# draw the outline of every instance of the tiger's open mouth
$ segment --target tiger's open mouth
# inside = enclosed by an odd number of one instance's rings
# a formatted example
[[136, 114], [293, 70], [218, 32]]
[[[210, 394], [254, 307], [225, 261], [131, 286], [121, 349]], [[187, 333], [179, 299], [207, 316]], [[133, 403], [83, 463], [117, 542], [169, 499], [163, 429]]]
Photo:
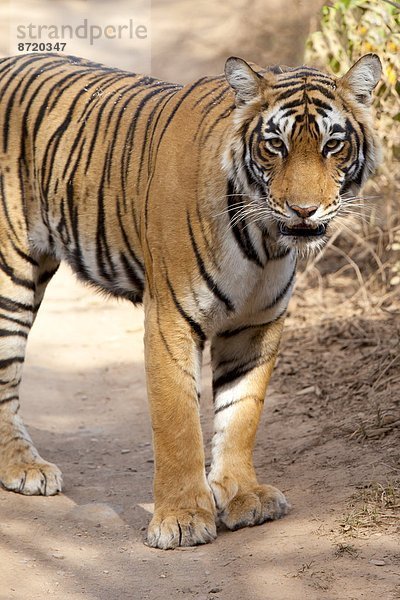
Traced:
[[305, 237], [316, 237], [324, 235], [326, 232], [326, 224], [320, 224], [316, 226], [307, 225], [303, 223], [289, 227], [284, 224], [280, 222], [279, 225], [279, 230], [281, 234], [286, 236]]

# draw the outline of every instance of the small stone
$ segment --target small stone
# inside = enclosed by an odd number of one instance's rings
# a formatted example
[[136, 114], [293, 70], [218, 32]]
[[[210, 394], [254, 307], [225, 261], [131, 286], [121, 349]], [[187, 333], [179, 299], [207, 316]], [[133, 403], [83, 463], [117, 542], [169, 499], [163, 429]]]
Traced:
[[377, 566], [384, 566], [386, 565], [386, 561], [382, 559], [371, 559], [369, 562], [374, 565]]
[[103, 570], [104, 575], [105, 574], [109, 574], [109, 570]]
[[121, 454], [127, 454], [131, 452], [131, 450], [129, 449], [121, 449]]
[[52, 551], [52, 557], [60, 560], [65, 559], [65, 555], [58, 551], [54, 551], [53, 553]]
[[215, 594], [218, 593], [222, 591], [222, 588], [216, 587], [209, 590], [210, 595], [211, 594]]

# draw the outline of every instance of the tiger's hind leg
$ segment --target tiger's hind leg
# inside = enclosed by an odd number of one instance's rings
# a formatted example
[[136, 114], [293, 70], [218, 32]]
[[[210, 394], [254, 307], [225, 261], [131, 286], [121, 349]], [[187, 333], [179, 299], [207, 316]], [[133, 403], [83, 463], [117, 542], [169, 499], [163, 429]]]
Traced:
[[49, 257], [34, 260], [29, 255], [10, 247], [8, 252], [9, 258], [7, 262], [3, 247], [0, 256], [0, 431], [0, 482], [4, 488], [27, 495], [52, 495], [62, 490], [62, 478], [61, 473], [57, 466], [42, 459], [35, 447], [19, 415], [19, 390], [28, 334], [44, 294], [46, 286], [58, 267], [58, 263]]

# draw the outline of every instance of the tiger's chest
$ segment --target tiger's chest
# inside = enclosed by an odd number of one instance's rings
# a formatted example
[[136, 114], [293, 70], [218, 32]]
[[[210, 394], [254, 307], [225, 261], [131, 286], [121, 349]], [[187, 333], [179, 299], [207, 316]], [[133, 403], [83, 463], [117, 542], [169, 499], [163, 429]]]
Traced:
[[296, 255], [293, 251], [280, 258], [272, 258], [265, 260], [262, 266], [252, 263], [243, 257], [235, 255], [226, 255], [221, 266], [220, 276], [214, 276], [215, 286], [214, 290], [206, 281], [198, 279], [195, 288], [194, 300], [196, 307], [192, 306], [203, 322], [207, 335], [211, 336], [222, 331], [234, 329], [246, 325], [253, 325], [271, 322], [285, 312], [294, 286], [296, 267]]

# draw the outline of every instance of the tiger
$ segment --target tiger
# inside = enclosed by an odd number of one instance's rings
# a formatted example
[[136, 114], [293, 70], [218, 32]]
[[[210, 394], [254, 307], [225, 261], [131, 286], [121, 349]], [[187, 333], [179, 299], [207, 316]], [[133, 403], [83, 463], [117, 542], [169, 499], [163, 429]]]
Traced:
[[[147, 545], [162, 549], [203, 544], [216, 539], [218, 524], [233, 530], [284, 517], [290, 504], [276, 487], [258, 482], [253, 459], [256, 432], [279, 346], [286, 312], [295, 281], [298, 255], [320, 249], [329, 237], [335, 219], [376, 168], [380, 160], [380, 146], [373, 122], [370, 99], [381, 75], [381, 62], [375, 53], [363, 56], [340, 78], [311, 67], [261, 67], [237, 57], [228, 57], [223, 75], [204, 77], [184, 86], [146, 77], [71, 56], [35, 53], [0, 59], [0, 479], [4, 489], [27, 495], [54, 495], [62, 490], [62, 475], [57, 466], [41, 458], [19, 414], [19, 390], [27, 340], [48, 283], [64, 260], [81, 280], [111, 295], [144, 305], [144, 339], [146, 376], [154, 450], [154, 512], [147, 529]], [[207, 341], [211, 352], [214, 425], [211, 467], [206, 475], [204, 447], [200, 422], [200, 377], [203, 351]]]

